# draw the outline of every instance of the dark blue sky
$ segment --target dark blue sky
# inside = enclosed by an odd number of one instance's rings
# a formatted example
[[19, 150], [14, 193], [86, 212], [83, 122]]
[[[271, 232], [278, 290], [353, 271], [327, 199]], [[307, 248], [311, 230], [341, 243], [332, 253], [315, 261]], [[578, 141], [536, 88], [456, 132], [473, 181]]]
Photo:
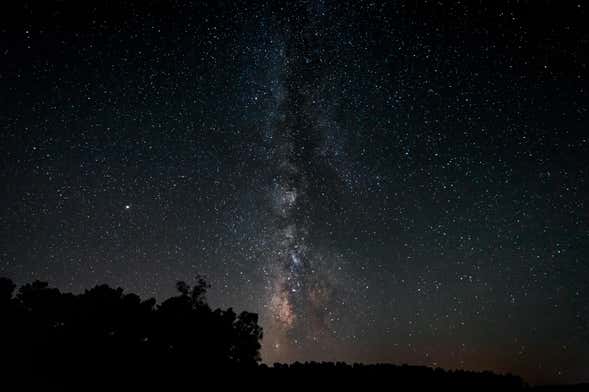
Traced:
[[41, 278], [64, 290], [76, 291], [104, 282], [161, 299], [173, 293], [175, 282], [203, 273], [212, 285], [209, 296], [213, 305], [259, 312], [264, 330], [263, 357], [266, 362], [302, 360], [342, 360], [350, 362], [388, 362], [518, 373], [531, 382], [587, 382], [589, 291], [589, 212], [588, 207], [589, 119], [587, 6], [583, 2], [531, 1], [472, 4], [449, 2], [355, 2], [329, 1], [192, 3], [187, 1], [122, 2], [106, 6], [98, 2], [23, 2], [12, 9], [2, 4], [0, 32], [0, 201], [0, 273], [22, 283]]

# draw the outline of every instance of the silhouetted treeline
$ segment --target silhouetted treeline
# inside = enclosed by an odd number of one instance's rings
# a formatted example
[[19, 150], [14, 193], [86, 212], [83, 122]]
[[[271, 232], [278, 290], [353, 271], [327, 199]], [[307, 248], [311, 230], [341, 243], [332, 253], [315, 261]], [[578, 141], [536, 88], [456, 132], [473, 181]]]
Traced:
[[289, 385], [303, 386], [311, 380], [327, 385], [340, 387], [346, 390], [353, 387], [354, 389], [364, 387], [368, 390], [423, 390], [456, 390], [495, 390], [499, 391], [524, 389], [528, 387], [519, 376], [509, 375], [500, 375], [490, 372], [476, 372], [460, 370], [452, 371], [432, 367], [385, 364], [349, 364], [342, 362], [310, 362], [300, 363], [296, 362], [290, 365], [284, 364], [274, 364], [272, 368], [267, 368], [266, 373], [273, 380], [278, 380]]
[[[327, 386], [331, 389], [338, 388], [409, 390], [425, 388], [443, 390], [517, 390], [529, 388], [519, 376], [499, 375], [490, 372], [450, 371], [430, 367], [384, 364], [371, 365], [322, 362], [265, 365], [259, 364], [262, 333], [257, 314], [243, 312], [238, 315], [232, 310], [211, 309], [205, 297], [208, 286], [204, 279], [197, 277], [196, 284], [191, 286], [183, 282], [177, 283], [178, 294], [157, 305], [154, 299], [143, 300], [135, 294], [125, 293], [123, 289], [100, 285], [79, 294], [63, 293], [44, 282], [36, 281], [18, 288], [10, 279], [0, 278], [0, 381], [17, 381], [19, 386], [66, 384], [82, 382], [91, 385], [111, 386], [114, 380], [122, 380], [135, 386], [153, 387], [154, 382], [191, 387], [214, 381], [218, 387], [223, 385], [258, 386], [278, 386], [292, 388]], [[228, 376], [219, 378], [219, 373]]]
[[272, 385], [283, 385], [289, 388], [298, 390], [312, 386], [312, 391], [318, 387], [326, 387], [330, 390], [356, 390], [369, 391], [373, 390], [404, 391], [504, 391], [557, 392], [563, 391], [574, 392], [589, 391], [589, 384], [538, 386], [530, 386], [519, 376], [510, 374], [502, 375], [487, 371], [448, 370], [423, 366], [397, 365], [384, 363], [380, 364], [364, 364], [360, 363], [348, 364], [344, 362], [308, 362], [302, 363], [297, 362], [290, 364], [275, 363], [272, 367], [262, 364], [258, 366], [259, 379]]
[[102, 284], [80, 294], [63, 293], [44, 282], [37, 281], [24, 285], [17, 290], [13, 282], [5, 278], [0, 278], [0, 342], [2, 362], [0, 369], [8, 374], [12, 372], [27, 373], [37, 376], [42, 374], [55, 379], [83, 374], [123, 374], [139, 370], [146, 372], [173, 369], [238, 368], [256, 367], [260, 359], [260, 343], [262, 333], [257, 314], [243, 312], [238, 315], [232, 310], [212, 310], [205, 300], [207, 284], [200, 276], [193, 288], [182, 281], [177, 284], [179, 294], [157, 305], [154, 299], [142, 300], [137, 295]]

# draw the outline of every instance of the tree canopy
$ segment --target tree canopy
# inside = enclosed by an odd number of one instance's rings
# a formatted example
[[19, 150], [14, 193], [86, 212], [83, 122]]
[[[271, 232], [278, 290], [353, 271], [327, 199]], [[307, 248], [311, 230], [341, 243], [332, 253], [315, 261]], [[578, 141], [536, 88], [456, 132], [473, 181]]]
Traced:
[[258, 315], [244, 311], [238, 314], [231, 309], [212, 309], [206, 301], [207, 282], [199, 275], [193, 286], [183, 282], [177, 282], [178, 294], [157, 305], [154, 299], [142, 300], [138, 295], [102, 284], [78, 294], [64, 293], [39, 280], [24, 285], [15, 292], [16, 286], [10, 279], [0, 278], [0, 345], [2, 349], [3, 366], [58, 371], [84, 371], [98, 368], [117, 372], [134, 364], [146, 368], [174, 367], [179, 369], [185, 367], [197, 368], [226, 367], [240, 368], [255, 367], [260, 360], [262, 329], [258, 324]]

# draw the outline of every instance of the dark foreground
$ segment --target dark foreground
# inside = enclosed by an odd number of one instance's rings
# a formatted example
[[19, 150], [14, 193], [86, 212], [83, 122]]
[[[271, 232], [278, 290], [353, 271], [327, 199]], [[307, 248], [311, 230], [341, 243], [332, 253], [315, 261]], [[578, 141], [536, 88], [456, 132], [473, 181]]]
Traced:
[[[154, 299], [142, 300], [137, 295], [103, 285], [97, 286], [79, 294], [63, 293], [44, 282], [37, 281], [19, 288], [9, 279], [0, 277], [0, 390], [9, 390], [7, 386], [15, 386], [22, 390], [60, 386], [76, 387], [81, 390], [100, 388], [104, 390], [126, 388], [133, 390], [158, 388], [165, 390], [219, 389], [223, 387], [288, 389], [325, 388], [329, 390], [449, 390], [498, 391], [531, 389], [520, 377], [513, 375], [500, 375], [489, 372], [452, 371], [415, 366], [385, 364], [305, 363], [260, 365], [260, 344], [263, 334], [256, 314], [209, 308], [205, 295], [208, 284], [198, 276], [194, 287], [179, 281], [177, 295], [157, 304]], [[589, 389], [585, 386], [533, 388], [540, 391], [580, 391]]]
[[370, 365], [334, 363], [278, 364], [272, 366], [260, 365], [248, 368], [230, 367], [190, 366], [190, 359], [166, 364], [124, 364], [122, 360], [114, 360], [109, 363], [81, 362], [69, 368], [55, 362], [48, 362], [44, 368], [39, 366], [15, 368], [3, 377], [4, 385], [17, 386], [26, 390], [33, 388], [52, 389], [56, 387], [78, 388], [82, 390], [98, 388], [106, 390], [123, 388], [133, 390], [219, 390], [238, 388], [248, 388], [282, 390], [349, 390], [366, 391], [379, 390], [402, 391], [457, 391], [521, 391], [548, 392], [567, 391], [572, 392], [589, 391], [589, 384], [545, 386], [529, 386], [520, 377], [512, 375], [499, 375], [489, 372], [450, 371], [418, 366], [384, 364]]

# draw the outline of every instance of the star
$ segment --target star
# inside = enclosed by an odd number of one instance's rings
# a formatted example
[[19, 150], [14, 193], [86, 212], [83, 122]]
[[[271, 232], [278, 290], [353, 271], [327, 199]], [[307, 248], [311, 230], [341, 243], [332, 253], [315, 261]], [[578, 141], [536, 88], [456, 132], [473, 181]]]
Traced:
[[[21, 284], [39, 278], [61, 289], [84, 290], [99, 282], [115, 285], [159, 301], [174, 294], [174, 283], [203, 273], [211, 281], [211, 302], [258, 313], [265, 334], [260, 355], [266, 363], [317, 360], [417, 362], [451, 368], [511, 371], [530, 381], [585, 382], [589, 335], [587, 204], [589, 197], [587, 33], [588, 8], [577, 2], [504, 2], [493, 6], [471, 2], [434, 2], [425, 8], [410, 2], [314, 0], [264, 1], [252, 8], [232, 0], [219, 7], [199, 7], [199, 2], [175, 0], [160, 17], [152, 6], [98, 5], [78, 20], [67, 1], [49, 2], [51, 19], [42, 17], [47, 11], [29, 2], [25, 19], [0, 30], [2, 94], [0, 144], [2, 148], [0, 231], [0, 273]], [[80, 20], [93, 19], [91, 35], [80, 30]], [[563, 369], [562, 376], [547, 375], [536, 363], [545, 363], [543, 369]], [[523, 344], [531, 362], [523, 362], [517, 354]], [[121, 34], [124, 25], [133, 26], [133, 34]], [[466, 336], [469, 349], [460, 348]]]

